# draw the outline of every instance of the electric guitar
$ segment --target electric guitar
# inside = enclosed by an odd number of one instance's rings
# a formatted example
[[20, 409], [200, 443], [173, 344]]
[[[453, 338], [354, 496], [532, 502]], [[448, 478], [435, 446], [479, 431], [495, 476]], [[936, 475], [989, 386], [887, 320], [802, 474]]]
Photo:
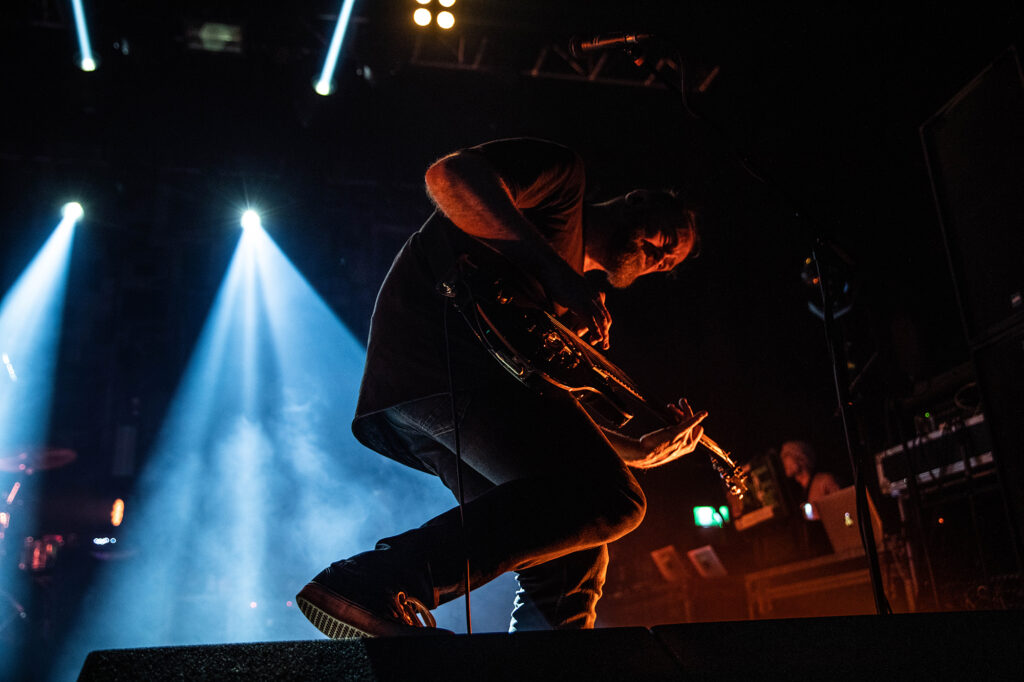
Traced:
[[[524, 384], [533, 385], [539, 380], [570, 393], [598, 423], [613, 430], [620, 429], [633, 419], [638, 410], [643, 410], [663, 426], [679, 423], [680, 416], [647, 399], [629, 376], [554, 316], [539, 283], [519, 271], [500, 254], [495, 252], [461, 256], [454, 271], [438, 288], [442, 294], [452, 299], [482, 345], [507, 371]], [[740, 498], [748, 491], [747, 476], [726, 451], [705, 434], [698, 441], [709, 453], [712, 464], [734, 495]], [[478, 267], [480, 262], [486, 262], [487, 268]]]

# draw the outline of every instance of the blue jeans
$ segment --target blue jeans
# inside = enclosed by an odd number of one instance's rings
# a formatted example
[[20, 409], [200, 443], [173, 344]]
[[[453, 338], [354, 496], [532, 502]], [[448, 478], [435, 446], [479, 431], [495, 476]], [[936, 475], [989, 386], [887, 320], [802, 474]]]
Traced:
[[[457, 507], [404, 534], [380, 540], [375, 549], [351, 559], [433, 607], [463, 595], [467, 556], [471, 587], [477, 587], [510, 570], [517, 572], [518, 587], [510, 630], [593, 627], [608, 563], [607, 544], [633, 530], [642, 521], [646, 503], [642, 490], [603, 435], [572, 397], [552, 387], [539, 394], [506, 376], [492, 385], [455, 394], [465, 498], [465, 543]], [[395, 406], [379, 416], [376, 428], [387, 431], [386, 439], [403, 445], [401, 459], [437, 474], [448, 488], [458, 495], [454, 428], [450, 395], [438, 395]]]

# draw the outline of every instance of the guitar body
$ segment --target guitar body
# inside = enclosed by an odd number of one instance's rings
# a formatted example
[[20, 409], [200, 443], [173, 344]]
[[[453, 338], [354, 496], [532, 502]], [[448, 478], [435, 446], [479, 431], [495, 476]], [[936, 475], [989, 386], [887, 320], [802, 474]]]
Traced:
[[596, 420], [609, 428], [620, 428], [632, 420], [637, 403], [646, 402], [628, 375], [562, 323], [550, 312], [551, 306], [545, 303], [543, 291], [535, 281], [518, 272], [512, 273], [510, 265], [495, 254], [485, 271], [476, 266], [482, 257], [463, 257], [460, 263], [459, 285], [463, 295], [456, 302], [477, 337], [496, 360], [517, 379], [529, 385], [542, 381], [572, 394]]

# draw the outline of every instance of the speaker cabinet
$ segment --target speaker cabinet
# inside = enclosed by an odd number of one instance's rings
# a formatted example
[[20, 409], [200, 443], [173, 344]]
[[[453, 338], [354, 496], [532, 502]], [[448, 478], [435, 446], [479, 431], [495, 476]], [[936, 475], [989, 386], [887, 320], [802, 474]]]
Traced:
[[1024, 679], [1024, 619], [1021, 612], [979, 612], [878, 615], [692, 624], [656, 627], [651, 629], [678, 660], [688, 680], [701, 681], [774, 679], [797, 680], [965, 680]]
[[1010, 328], [987, 344], [975, 349], [973, 353], [987, 421], [990, 427], [995, 455], [1014, 528], [1014, 538], [1019, 554], [1024, 550], [1021, 533], [1024, 528], [1024, 322]]
[[967, 337], [972, 346], [1006, 325], [1010, 318], [1024, 315], [1024, 190], [1024, 83], [1017, 51], [1012, 47], [997, 58], [919, 128], [920, 135]]
[[562, 682], [566, 680], [679, 680], [678, 665], [647, 629], [637, 627], [576, 631], [537, 632], [388, 638], [353, 640], [236, 644], [95, 651], [88, 655], [79, 678], [80, 682], [137, 679], [150, 681], [228, 679], [248, 680], [332, 680], [342, 682], [410, 681], [408, 680]]
[[1013, 46], [1000, 55], [919, 129], [967, 339], [972, 351], [987, 420], [993, 435], [993, 453], [1010, 513], [1011, 537], [1020, 571], [1024, 551], [1021, 530], [1024, 525], [1024, 455], [1024, 401], [1022, 397], [1024, 354], [1024, 185], [1024, 79], [1017, 50]]

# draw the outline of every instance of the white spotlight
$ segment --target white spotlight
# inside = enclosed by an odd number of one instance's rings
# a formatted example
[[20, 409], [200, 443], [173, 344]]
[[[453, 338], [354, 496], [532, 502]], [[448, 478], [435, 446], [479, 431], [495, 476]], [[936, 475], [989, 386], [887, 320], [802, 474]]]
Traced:
[[413, 19], [416, 24], [420, 26], [428, 26], [432, 20], [432, 13], [428, 10], [424, 8], [417, 8], [413, 14]]
[[338, 21], [329, 47], [321, 73], [315, 85], [315, 90], [318, 94], [325, 95], [330, 94], [334, 71], [336, 67], [345, 33], [348, 25], [355, 0], [344, 0], [338, 17]]
[[438, 14], [436, 19], [438, 26], [445, 30], [450, 29], [454, 26], [455, 22], [454, 15], [448, 11], [440, 11]]
[[246, 230], [257, 228], [261, 228], [261, 220], [256, 211], [249, 209], [244, 212], [241, 218], [241, 226]]
[[70, 202], [65, 204], [62, 210], [62, 215], [65, 220], [76, 221], [82, 217], [84, 213], [83, 207], [77, 202]]
[[72, 6], [76, 27], [81, 59], [80, 64], [80, 68], [84, 71], [92, 71], [96, 69], [96, 62], [92, 53], [82, 0], [72, 0]]

